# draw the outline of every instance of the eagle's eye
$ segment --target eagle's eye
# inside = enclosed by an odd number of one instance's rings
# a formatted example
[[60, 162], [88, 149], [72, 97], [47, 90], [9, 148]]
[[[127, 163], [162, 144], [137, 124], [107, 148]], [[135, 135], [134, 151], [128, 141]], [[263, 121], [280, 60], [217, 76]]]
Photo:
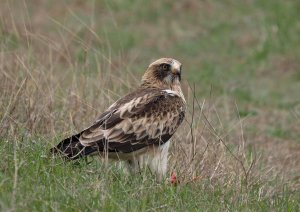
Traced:
[[161, 69], [164, 71], [168, 71], [170, 67], [170, 65], [165, 63], [161, 65]]

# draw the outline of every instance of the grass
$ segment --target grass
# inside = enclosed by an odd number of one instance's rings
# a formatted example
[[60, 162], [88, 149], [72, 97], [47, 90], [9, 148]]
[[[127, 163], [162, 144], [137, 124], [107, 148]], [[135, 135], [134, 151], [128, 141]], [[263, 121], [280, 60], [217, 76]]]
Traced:
[[[134, 1], [21, 1], [13, 0], [4, 2], [0, 9], [0, 156], [0, 210], [30, 211], [53, 210], [193, 210], [241, 210], [262, 211], [269, 210], [299, 211], [300, 193], [300, 144], [299, 140], [300, 102], [299, 96], [300, 84], [300, 29], [299, 14], [300, 4], [293, 0], [281, 1], [200, 1], [191, 0], [177, 3], [167, 0], [162, 2]], [[100, 113], [118, 98], [136, 87], [147, 65], [153, 60], [165, 56], [174, 57], [183, 63], [183, 88], [189, 107], [186, 121], [174, 136], [170, 158], [169, 174], [175, 169], [183, 183], [177, 186], [156, 183], [151, 174], [146, 171], [139, 175], [127, 176], [118, 164], [108, 167], [102, 161], [95, 158], [66, 164], [60, 159], [48, 158], [47, 151], [62, 138], [89, 125]]]
[[[86, 210], [161, 210], [196, 210], [241, 210], [245, 209], [256, 210], [267, 210], [294, 211], [299, 209], [299, 200], [300, 196], [287, 190], [283, 184], [279, 195], [275, 195], [266, 199], [262, 193], [263, 185], [259, 184], [251, 186], [251, 190], [246, 190], [245, 186], [238, 188], [225, 185], [217, 185], [213, 187], [207, 179], [203, 179], [201, 183], [182, 185], [176, 187], [162, 184], [157, 184], [149, 174], [133, 176], [127, 176], [116, 166], [107, 168], [102, 164], [94, 160], [87, 163], [83, 160], [77, 163], [69, 163], [65, 164], [62, 160], [50, 160], [42, 155], [47, 154], [44, 144], [45, 140], [39, 139], [34, 141], [28, 141], [24, 140], [16, 148], [16, 153], [18, 157], [14, 164], [13, 156], [14, 146], [7, 142], [1, 145], [1, 154], [6, 153], [4, 160], [7, 161], [6, 166], [1, 168], [7, 175], [1, 177], [1, 201], [2, 209], [9, 208], [12, 198], [8, 193], [14, 193], [14, 198], [17, 205], [17, 210], [43, 211], [54, 210], [73, 210], [77, 211]], [[5, 177], [8, 176], [18, 176], [18, 181], [15, 194], [13, 190], [14, 178]], [[15, 166], [17, 166], [17, 175], [15, 175]]]

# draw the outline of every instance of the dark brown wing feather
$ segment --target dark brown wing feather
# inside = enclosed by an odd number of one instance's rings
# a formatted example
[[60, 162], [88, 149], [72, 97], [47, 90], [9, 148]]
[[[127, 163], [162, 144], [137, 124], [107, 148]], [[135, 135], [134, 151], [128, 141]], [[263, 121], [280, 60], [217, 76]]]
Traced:
[[157, 89], [144, 89], [128, 95], [118, 101], [114, 104], [105, 112], [98, 119], [93, 125], [82, 132], [79, 141], [83, 146], [92, 147], [96, 150], [102, 151], [106, 149], [110, 151], [128, 153], [142, 148], [149, 145], [158, 145], [168, 141], [175, 132], [177, 128], [181, 123], [184, 117], [185, 106], [183, 100], [177, 95]]

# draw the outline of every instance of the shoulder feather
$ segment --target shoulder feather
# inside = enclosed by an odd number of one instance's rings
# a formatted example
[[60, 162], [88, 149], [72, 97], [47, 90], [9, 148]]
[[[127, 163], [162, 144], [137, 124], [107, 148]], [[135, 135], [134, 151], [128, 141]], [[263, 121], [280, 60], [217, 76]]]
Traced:
[[96, 123], [84, 131], [79, 139], [82, 144], [87, 146], [96, 145], [99, 149], [103, 148], [103, 145], [108, 145], [109, 149], [114, 151], [129, 152], [144, 147], [148, 145], [164, 143], [174, 134], [177, 128], [183, 120], [185, 108], [184, 101], [175, 93], [168, 91], [170, 90], [148, 89], [144, 89], [130, 94], [119, 100], [105, 112], [100, 116]]

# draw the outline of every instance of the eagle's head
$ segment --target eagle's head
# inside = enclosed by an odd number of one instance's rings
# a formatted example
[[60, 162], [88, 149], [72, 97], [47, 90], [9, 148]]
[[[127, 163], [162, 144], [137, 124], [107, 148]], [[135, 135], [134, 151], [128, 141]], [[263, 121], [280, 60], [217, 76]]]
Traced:
[[162, 58], [157, 60], [150, 64], [142, 78], [142, 85], [152, 87], [167, 88], [171, 88], [175, 86], [180, 86], [182, 64], [178, 61], [174, 59], [170, 58]]

